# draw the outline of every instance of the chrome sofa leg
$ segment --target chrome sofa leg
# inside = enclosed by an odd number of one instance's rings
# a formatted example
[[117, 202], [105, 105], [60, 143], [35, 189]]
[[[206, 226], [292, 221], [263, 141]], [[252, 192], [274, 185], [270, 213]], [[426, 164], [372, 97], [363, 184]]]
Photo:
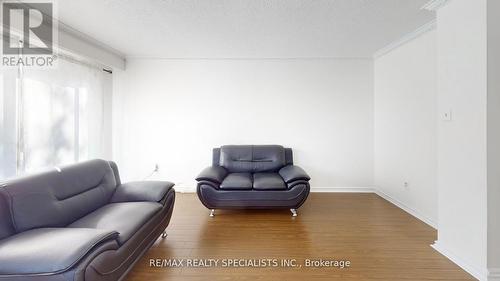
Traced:
[[210, 215], [208, 216], [213, 217], [215, 216], [215, 209], [211, 209]]
[[291, 213], [292, 213], [292, 217], [297, 217], [297, 210], [295, 209], [290, 209]]
[[165, 239], [168, 235], [165, 229], [161, 235], [161, 238]]

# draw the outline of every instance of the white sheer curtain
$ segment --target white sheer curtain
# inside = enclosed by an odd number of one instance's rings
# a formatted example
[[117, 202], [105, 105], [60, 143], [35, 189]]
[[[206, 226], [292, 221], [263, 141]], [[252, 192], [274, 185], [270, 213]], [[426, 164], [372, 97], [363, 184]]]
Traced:
[[17, 163], [16, 158], [17, 145], [16, 138], [17, 140], [16, 129], [16, 89], [18, 73], [18, 69], [8, 69], [0, 67], [0, 143], [0, 179], [16, 175], [16, 167]]
[[22, 119], [20, 123], [20, 140], [21, 146], [20, 157], [21, 163], [20, 168], [22, 173], [35, 171], [42, 168], [81, 161], [91, 158], [102, 157], [105, 147], [104, 132], [105, 126], [104, 101], [109, 81], [108, 74], [99, 69], [59, 58], [58, 66], [54, 69], [24, 69], [21, 81]]
[[0, 153], [0, 177], [6, 178], [51, 167], [80, 161], [92, 158], [105, 158], [109, 155], [110, 145], [110, 117], [111, 75], [94, 66], [88, 65], [65, 58], [59, 58], [57, 67], [53, 69], [37, 69], [26, 67], [19, 71], [15, 71], [16, 75], [6, 75], [7, 71], [0, 71], [1, 86], [0, 109], [1, 146]]

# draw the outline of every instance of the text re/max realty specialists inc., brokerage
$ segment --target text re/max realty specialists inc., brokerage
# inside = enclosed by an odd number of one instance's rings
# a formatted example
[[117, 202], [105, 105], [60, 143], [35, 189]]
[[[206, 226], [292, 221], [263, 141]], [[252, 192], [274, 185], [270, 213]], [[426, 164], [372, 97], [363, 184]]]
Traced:
[[157, 268], [182, 267], [200, 268], [213, 267], [233, 268], [252, 267], [257, 268], [280, 267], [329, 267], [342, 269], [351, 267], [351, 261], [347, 260], [327, 259], [304, 259], [301, 263], [296, 259], [261, 258], [254, 259], [232, 258], [226, 258], [222, 259], [208, 258], [203, 259], [199, 258], [187, 258], [179, 259], [173, 258], [169, 259], [153, 258], [149, 260], [149, 266]]

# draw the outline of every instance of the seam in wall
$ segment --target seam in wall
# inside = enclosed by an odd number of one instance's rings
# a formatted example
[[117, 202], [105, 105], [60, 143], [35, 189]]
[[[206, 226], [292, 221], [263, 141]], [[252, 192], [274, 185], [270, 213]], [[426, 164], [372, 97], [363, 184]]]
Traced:
[[12, 224], [16, 233], [19, 233], [18, 227], [16, 222], [14, 218], [14, 210], [13, 199], [11, 194], [7, 188], [5, 187], [2, 188], [6, 191], [6, 192], [8, 196], [9, 206], [10, 215]]

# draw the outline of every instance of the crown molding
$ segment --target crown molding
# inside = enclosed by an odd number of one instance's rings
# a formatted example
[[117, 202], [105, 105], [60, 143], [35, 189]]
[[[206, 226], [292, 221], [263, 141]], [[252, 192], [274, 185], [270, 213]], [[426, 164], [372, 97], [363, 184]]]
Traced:
[[[126, 65], [126, 55], [122, 52], [109, 46], [102, 42], [60, 21], [57, 14], [57, 6], [54, 6], [54, 15], [49, 15], [41, 11], [42, 14], [52, 18], [56, 31], [54, 35], [54, 48], [58, 53], [72, 57], [76, 60], [91, 65], [95, 65], [99, 67], [114, 67], [118, 69], [124, 70]], [[16, 0], [12, 0], [27, 8], [34, 8], [29, 2], [23, 2]], [[17, 38], [21, 38], [22, 32], [18, 31], [11, 34]], [[57, 4], [57, 0], [51, 3]]]
[[376, 52], [373, 56], [374, 59], [378, 58], [405, 44], [417, 38], [423, 34], [424, 34], [436, 28], [436, 21], [435, 19], [425, 24], [413, 31], [409, 33], [397, 40], [384, 47]]
[[81, 40], [87, 43], [104, 51], [115, 55], [121, 58], [125, 59], [126, 55], [122, 52], [86, 34], [80, 31], [75, 29], [60, 21], [58, 21], [58, 28], [59, 32], [62, 32], [79, 40]]
[[370, 60], [373, 58], [369, 56], [365, 57], [332, 57], [334, 56], [326, 57], [288, 57], [173, 57], [151, 56], [134, 55], [130, 56], [126, 56], [126, 60], [156, 60], [189, 61], [203, 60], [210, 61], [217, 61], [221, 60], [236, 61], [298, 61], [305, 60], [303, 61], [316, 60], [322, 61], [329, 60]]
[[431, 0], [421, 7], [422, 10], [435, 11], [436, 11], [444, 6], [450, 2], [452, 0]]
[[[125, 58], [125, 54], [118, 50], [113, 48], [94, 38], [80, 31], [75, 29], [64, 23], [59, 20], [57, 13], [51, 16], [46, 14], [42, 12], [45, 16], [52, 17], [53, 21], [56, 25], [56, 29], [60, 32], [66, 33], [67, 34], [94, 46], [102, 50], [113, 54], [121, 58]], [[19, 1], [19, 4], [24, 6], [28, 8], [34, 8], [29, 2], [23, 2]], [[57, 12], [57, 5], [54, 10]], [[52, 2], [56, 4], [58, 2]]]

